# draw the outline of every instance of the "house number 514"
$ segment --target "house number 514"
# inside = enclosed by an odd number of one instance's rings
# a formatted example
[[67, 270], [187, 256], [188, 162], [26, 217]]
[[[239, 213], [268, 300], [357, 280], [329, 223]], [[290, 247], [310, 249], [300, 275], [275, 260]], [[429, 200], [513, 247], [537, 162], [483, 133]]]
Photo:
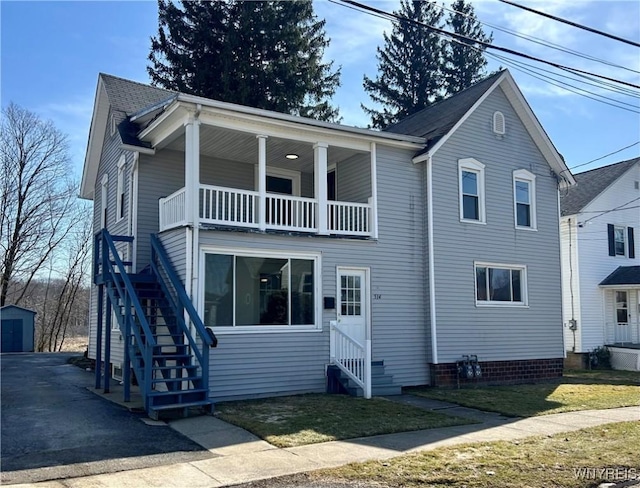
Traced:
[[382, 299], [382, 295], [380, 294], [373, 294], [373, 298], [374, 300], [378, 300]]

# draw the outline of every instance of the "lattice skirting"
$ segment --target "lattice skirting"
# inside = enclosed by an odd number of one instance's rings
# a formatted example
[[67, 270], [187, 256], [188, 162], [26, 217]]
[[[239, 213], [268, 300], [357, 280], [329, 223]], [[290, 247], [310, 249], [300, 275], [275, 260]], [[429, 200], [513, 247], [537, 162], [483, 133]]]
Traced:
[[609, 347], [611, 355], [611, 364], [612, 368], [617, 370], [640, 371], [640, 350], [613, 347]]

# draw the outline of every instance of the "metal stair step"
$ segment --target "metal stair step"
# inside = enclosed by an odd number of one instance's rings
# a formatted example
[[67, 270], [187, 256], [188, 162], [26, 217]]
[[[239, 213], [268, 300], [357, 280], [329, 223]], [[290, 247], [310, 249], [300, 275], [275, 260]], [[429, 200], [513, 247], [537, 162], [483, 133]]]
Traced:
[[190, 382], [201, 380], [202, 380], [202, 376], [186, 376], [188, 377], [166, 378], [156, 378], [152, 379], [152, 383], [160, 383], [177, 382], [181, 382], [185, 381]]

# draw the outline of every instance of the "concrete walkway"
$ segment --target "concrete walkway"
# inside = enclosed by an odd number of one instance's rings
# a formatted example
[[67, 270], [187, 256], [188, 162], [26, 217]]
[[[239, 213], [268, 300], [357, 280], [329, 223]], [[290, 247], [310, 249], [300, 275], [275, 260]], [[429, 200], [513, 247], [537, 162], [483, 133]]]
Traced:
[[173, 428], [209, 450], [215, 457], [208, 459], [163, 466], [25, 485], [13, 485], [17, 487], [34, 486], [52, 488], [98, 487], [129, 488], [151, 487], [202, 488], [218, 487], [338, 466], [353, 462], [386, 459], [408, 453], [429, 450], [458, 444], [499, 440], [515, 440], [538, 435], [552, 435], [615, 422], [640, 420], [640, 407], [632, 407], [564, 413], [521, 419], [507, 418], [499, 415], [466, 408], [451, 404], [408, 396], [400, 396], [393, 400], [414, 404], [423, 408], [474, 419], [480, 423], [469, 425], [385, 435], [288, 448], [276, 448], [246, 431], [214, 417], [206, 416], [177, 420], [170, 423]]

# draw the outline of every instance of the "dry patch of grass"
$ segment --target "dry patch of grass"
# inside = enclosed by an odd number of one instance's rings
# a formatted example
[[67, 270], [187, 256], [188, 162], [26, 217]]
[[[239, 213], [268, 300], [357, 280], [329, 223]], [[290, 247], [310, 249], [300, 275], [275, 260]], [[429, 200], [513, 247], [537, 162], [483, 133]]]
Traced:
[[391, 433], [467, 424], [472, 422], [465, 419], [449, 416], [394, 402], [381, 398], [375, 398], [368, 400], [342, 395], [309, 394], [247, 401], [228, 402], [216, 404], [216, 415], [222, 419], [239, 426], [251, 432], [277, 447], [292, 447], [301, 445]]
[[600, 371], [567, 371], [560, 381], [531, 384], [506, 386], [470, 387], [457, 390], [426, 388], [411, 390], [410, 393], [420, 396], [456, 403], [465, 406], [499, 413], [510, 416], [526, 417], [573, 411], [596, 409], [604, 409], [640, 405], [640, 375], [632, 372], [598, 370]]
[[596, 486], [601, 482], [610, 481], [619, 482], [640, 477], [640, 422], [623, 422], [547, 437], [534, 437], [519, 441], [477, 443], [439, 449], [423, 453], [406, 455], [389, 460], [352, 464], [334, 469], [317, 471], [308, 475], [311, 481], [358, 481], [366, 484], [386, 486], [449, 488], [454, 487], [479, 488], [508, 487], [551, 487], [582, 488]]

